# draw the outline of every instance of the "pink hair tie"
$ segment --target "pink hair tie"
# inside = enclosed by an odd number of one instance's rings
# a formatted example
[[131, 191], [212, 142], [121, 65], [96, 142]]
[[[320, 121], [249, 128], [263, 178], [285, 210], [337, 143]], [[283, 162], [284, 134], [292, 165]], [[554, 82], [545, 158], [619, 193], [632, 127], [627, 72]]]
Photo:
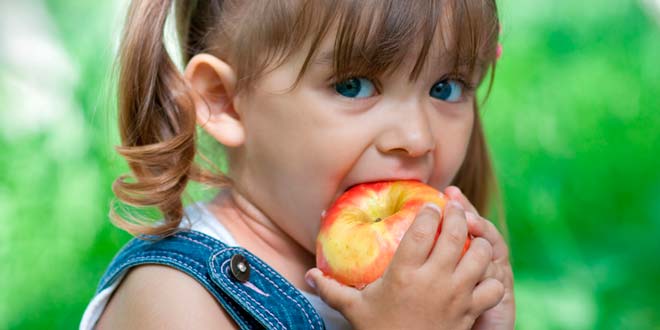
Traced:
[[[499, 60], [502, 54], [503, 50], [502, 44], [499, 42], [498, 42], [496, 50], [496, 60]], [[502, 33], [502, 25], [500, 24], [498, 24], [498, 37], [500, 37]]]

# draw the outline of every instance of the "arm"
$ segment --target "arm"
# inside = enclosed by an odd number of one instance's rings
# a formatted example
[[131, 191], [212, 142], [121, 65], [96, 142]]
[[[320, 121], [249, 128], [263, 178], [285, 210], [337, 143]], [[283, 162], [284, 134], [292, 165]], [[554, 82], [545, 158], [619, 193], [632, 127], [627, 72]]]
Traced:
[[104, 312], [97, 323], [96, 329], [234, 329], [238, 328], [229, 315], [208, 291], [195, 280], [186, 274], [173, 268], [157, 265], [143, 265], [135, 268], [128, 273], [111, 298]]

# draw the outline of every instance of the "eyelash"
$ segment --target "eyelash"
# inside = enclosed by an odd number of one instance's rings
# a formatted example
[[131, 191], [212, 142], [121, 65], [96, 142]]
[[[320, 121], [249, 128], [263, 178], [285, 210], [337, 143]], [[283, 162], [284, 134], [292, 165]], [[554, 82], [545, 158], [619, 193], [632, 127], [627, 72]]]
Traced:
[[441, 81], [448, 80], [453, 80], [459, 82], [462, 86], [464, 90], [464, 92], [469, 93], [473, 92], [476, 88], [473, 83], [470, 82], [461, 75], [457, 74], [453, 74], [444, 77], [436, 81], [434, 84]]
[[333, 76], [328, 79], [328, 86], [330, 89], [334, 89], [336, 84], [340, 83], [352, 78], [362, 78], [367, 79], [371, 81], [378, 92], [380, 93], [381, 87], [381, 85], [378, 79], [367, 75], [356, 73], [352, 74], [348, 74], [340, 76], [342, 77]]
[[[353, 74], [342, 75], [342, 77], [338, 77], [334, 76], [329, 78], [328, 81], [329, 81], [328, 85], [330, 89], [334, 89], [336, 84], [337, 84], [351, 78], [364, 78], [370, 80], [374, 85], [374, 86], [379, 94], [381, 89], [381, 84], [378, 78], [370, 77], [370, 76], [357, 73]], [[463, 75], [455, 73], [451, 73], [443, 76], [439, 79], [434, 82], [434, 85], [441, 81], [449, 80], [453, 80], [460, 83], [466, 93], [472, 93], [476, 88], [473, 83], [469, 82], [465, 79]]]

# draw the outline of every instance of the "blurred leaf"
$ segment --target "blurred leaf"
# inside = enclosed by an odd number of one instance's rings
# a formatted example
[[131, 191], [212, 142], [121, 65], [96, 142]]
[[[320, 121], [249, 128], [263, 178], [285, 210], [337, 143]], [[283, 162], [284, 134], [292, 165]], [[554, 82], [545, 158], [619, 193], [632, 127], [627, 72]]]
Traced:
[[[499, 3], [502, 20], [504, 53], [498, 64], [494, 88], [481, 113], [504, 197], [515, 274], [519, 329], [657, 329], [660, 324], [659, 284], [660, 218], [660, 100], [660, 24], [636, 2], [619, 0], [525, 1]], [[128, 168], [112, 147], [119, 144], [111, 67], [127, 1], [33, 1], [0, 3], [1, 48], [0, 61], [0, 149], [0, 218], [4, 227], [0, 234], [0, 323], [10, 328], [75, 328], [109, 260], [131, 236], [111, 226], [108, 217], [112, 181]], [[226, 164], [213, 141], [204, 141], [206, 152], [225, 169]], [[193, 198], [207, 198], [213, 192], [193, 184], [190, 190]]]

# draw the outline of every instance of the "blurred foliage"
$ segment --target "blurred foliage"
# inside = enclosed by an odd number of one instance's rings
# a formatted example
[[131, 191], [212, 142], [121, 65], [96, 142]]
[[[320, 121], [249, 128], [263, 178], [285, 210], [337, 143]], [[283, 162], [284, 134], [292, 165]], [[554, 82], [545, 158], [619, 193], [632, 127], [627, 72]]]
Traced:
[[[504, 52], [498, 64], [494, 89], [482, 112], [502, 192], [510, 236], [515, 277], [519, 329], [660, 329], [660, 261], [660, 176], [658, 156], [660, 141], [660, 19], [639, 2], [620, 0], [557, 1], [500, 2]], [[0, 149], [0, 222], [0, 328], [75, 328], [109, 260], [131, 236], [113, 227], [107, 217], [113, 179], [128, 169], [112, 149], [118, 142], [110, 73], [125, 4], [106, 1], [36, 0], [0, 4], [0, 42]]]

